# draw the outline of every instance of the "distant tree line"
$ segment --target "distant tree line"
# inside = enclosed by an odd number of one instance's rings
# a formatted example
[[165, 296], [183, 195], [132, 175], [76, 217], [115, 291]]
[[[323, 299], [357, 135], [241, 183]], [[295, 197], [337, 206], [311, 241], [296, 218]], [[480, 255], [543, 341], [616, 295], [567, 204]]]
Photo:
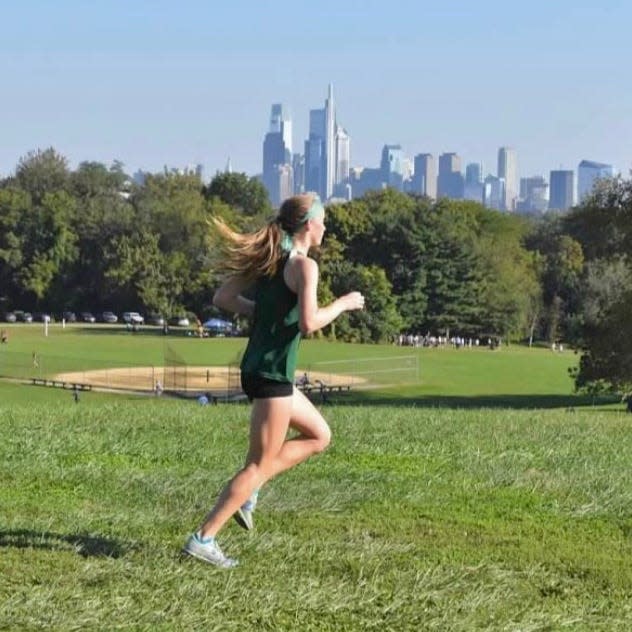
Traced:
[[[345, 314], [322, 334], [339, 339], [365, 342], [391, 340], [400, 332], [473, 337], [499, 336], [508, 339], [578, 344], [584, 353], [576, 380], [581, 387], [600, 382], [620, 389], [632, 381], [632, 368], [619, 367], [620, 355], [611, 351], [615, 327], [627, 332], [627, 308], [632, 299], [630, 252], [632, 248], [631, 191], [629, 182], [618, 180], [602, 184], [582, 205], [568, 214], [537, 219], [489, 210], [474, 202], [416, 197], [386, 189], [349, 202], [328, 206], [326, 241], [321, 253], [321, 301], [354, 288], [366, 294], [367, 311]], [[241, 173], [218, 173], [207, 186], [195, 174], [149, 173], [142, 184], [133, 183], [119, 163], [83, 162], [72, 172], [66, 159], [51, 148], [32, 152], [20, 159], [14, 175], [0, 182], [0, 310], [140, 310], [168, 316], [185, 311], [204, 316], [216, 313], [210, 300], [219, 280], [215, 272], [209, 218], [219, 215], [240, 230], [251, 230], [273, 214], [265, 188], [258, 180]], [[632, 346], [627, 334], [615, 347]]]

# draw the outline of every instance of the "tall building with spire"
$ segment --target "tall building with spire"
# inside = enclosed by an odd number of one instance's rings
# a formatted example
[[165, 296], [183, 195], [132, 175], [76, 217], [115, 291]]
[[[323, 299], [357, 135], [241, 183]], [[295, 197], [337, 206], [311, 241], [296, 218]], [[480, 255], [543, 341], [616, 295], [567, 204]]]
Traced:
[[328, 93], [324, 108], [310, 110], [309, 135], [305, 143], [305, 159], [304, 166], [305, 190], [317, 192], [324, 201], [335, 195], [341, 195], [349, 181], [350, 159], [350, 137], [346, 130], [337, 123], [332, 83], [328, 88]]

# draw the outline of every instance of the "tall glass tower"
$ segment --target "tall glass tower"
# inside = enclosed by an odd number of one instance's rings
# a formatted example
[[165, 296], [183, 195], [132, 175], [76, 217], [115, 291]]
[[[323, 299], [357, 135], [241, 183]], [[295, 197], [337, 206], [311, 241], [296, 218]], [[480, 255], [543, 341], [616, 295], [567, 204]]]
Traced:
[[414, 161], [413, 192], [436, 199], [437, 195], [437, 177], [435, 160], [432, 154], [426, 153], [415, 155]]
[[347, 184], [349, 177], [349, 169], [350, 139], [348, 133], [337, 123], [332, 84], [328, 86], [328, 95], [323, 109], [310, 110], [309, 136], [305, 143], [305, 190], [317, 192], [323, 200], [327, 200], [339, 191], [341, 186]]
[[337, 196], [344, 196], [345, 188], [349, 181], [350, 163], [350, 139], [348, 134], [342, 126], [336, 124], [335, 143], [335, 181], [334, 194]]
[[325, 199], [330, 198], [333, 194], [336, 177], [336, 158], [335, 129], [336, 125], [334, 99], [333, 94], [333, 84], [329, 84], [328, 92], [328, 96], [325, 103], [325, 161], [326, 178], [325, 185]]
[[574, 198], [574, 172], [571, 170], [554, 170], [550, 172], [550, 183], [549, 206], [550, 210], [558, 210], [565, 211], [573, 206]]
[[263, 166], [262, 175], [263, 183], [267, 190], [273, 206], [279, 206], [287, 194], [288, 187], [285, 183], [292, 173], [292, 155], [291, 150], [292, 142], [291, 119], [281, 104], [272, 104], [271, 111], [269, 130], [264, 139], [263, 148]]
[[437, 182], [437, 193], [438, 197], [446, 197], [454, 199], [462, 199], [464, 192], [464, 180], [461, 171], [461, 160], [457, 153], [444, 153], [439, 156], [439, 170]]
[[515, 210], [516, 201], [518, 197], [518, 180], [517, 157], [516, 151], [512, 148], [508, 147], [500, 147], [498, 154], [498, 178], [502, 178], [505, 182], [504, 197], [502, 204], [502, 209], [510, 211]]
[[578, 199], [580, 203], [591, 193], [595, 182], [599, 179], [615, 177], [615, 171], [612, 165], [587, 160], [583, 160], [579, 163], [578, 170]]
[[309, 122], [309, 134], [308, 138], [305, 142], [305, 190], [316, 192], [325, 200], [325, 193], [326, 172], [325, 167], [326, 154], [325, 149], [325, 141], [326, 131], [325, 120], [326, 114], [324, 109], [315, 109], [310, 111]]

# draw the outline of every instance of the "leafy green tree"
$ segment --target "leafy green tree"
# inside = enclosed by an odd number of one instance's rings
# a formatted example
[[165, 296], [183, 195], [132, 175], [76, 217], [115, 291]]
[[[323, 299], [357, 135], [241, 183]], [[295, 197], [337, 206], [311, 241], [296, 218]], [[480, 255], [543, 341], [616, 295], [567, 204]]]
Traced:
[[271, 215], [273, 210], [270, 204], [268, 193], [261, 181], [256, 178], [248, 176], [244, 173], [217, 173], [203, 193], [208, 198], [216, 197], [244, 215], [264, 217]]
[[19, 267], [14, 273], [20, 290], [25, 295], [33, 294], [37, 302], [41, 302], [47, 295], [56, 277], [77, 258], [76, 237], [71, 228], [70, 219], [75, 209], [75, 200], [65, 191], [44, 194], [41, 204], [31, 208], [29, 212], [22, 215], [18, 225], [18, 230], [21, 234], [22, 255]]
[[22, 290], [19, 281], [18, 276], [24, 260], [24, 244], [26, 237], [23, 230], [24, 218], [30, 215], [32, 207], [31, 197], [27, 192], [13, 185], [0, 189], [0, 285], [2, 296], [6, 301], [15, 301]]
[[582, 354], [578, 371], [575, 375], [577, 388], [592, 391], [597, 384], [600, 390], [613, 390], [630, 394], [632, 390], [632, 347], [629, 342], [632, 337], [632, 327], [630, 323], [629, 314], [632, 307], [632, 267], [627, 257], [620, 255], [616, 255], [609, 259], [596, 259], [587, 263], [583, 283], [583, 297], [580, 345]]
[[426, 291], [428, 298], [428, 305], [422, 327], [432, 333], [476, 334], [481, 332], [482, 294], [483, 287], [480, 269], [474, 254], [457, 241], [443, 239], [440, 249], [428, 248], [428, 261], [432, 255], [432, 265], [427, 265], [426, 282]]
[[76, 209], [76, 203], [69, 186], [69, 172], [66, 159], [50, 148], [31, 152], [19, 160], [15, 176], [6, 180], [0, 192], [0, 223], [3, 235], [0, 239], [0, 276], [14, 301], [33, 308], [43, 301], [55, 303], [55, 287], [77, 256], [76, 236], [72, 229], [71, 222]]
[[138, 232], [131, 236], [123, 235], [113, 241], [108, 256], [110, 263], [107, 267], [105, 277], [116, 289], [118, 301], [134, 305], [138, 300], [147, 310], [167, 315], [175, 313], [176, 309], [181, 307], [180, 299], [185, 280], [182, 273], [184, 265], [182, 252], [166, 254], [161, 251], [159, 244], [160, 236], [154, 233]]
[[578, 371], [575, 376], [576, 387], [592, 390], [597, 386], [623, 391], [629, 394], [632, 388], [632, 326], [629, 316], [632, 311], [632, 181], [616, 179], [601, 182], [589, 197], [565, 219], [563, 225], [570, 233], [570, 238], [580, 241], [586, 260], [580, 295], [582, 307], [578, 341], [582, 354]]
[[180, 294], [177, 300], [197, 313], [203, 310], [204, 305], [208, 303], [210, 292], [210, 277], [207, 262], [207, 240], [209, 212], [208, 205], [203, 196], [202, 186], [198, 175], [167, 173], [147, 176], [143, 187], [136, 189], [130, 200], [136, 211], [137, 231], [141, 233], [146, 231], [159, 236], [159, 249], [169, 263], [163, 274], [178, 275], [179, 282], [173, 286], [180, 288]]
[[540, 260], [537, 254], [527, 251], [524, 246], [524, 240], [531, 227], [523, 218], [479, 207], [475, 212], [477, 216], [477, 223], [473, 246], [482, 264], [484, 282], [482, 293], [482, 306], [481, 321], [484, 325], [486, 332], [502, 335], [506, 338], [530, 336], [531, 341], [542, 312], [542, 295], [539, 282]]
[[[80, 309], [117, 308], [117, 292], [106, 275], [109, 263], [108, 253], [114, 248], [114, 244], [124, 235], [131, 235], [139, 224], [135, 210], [128, 198], [129, 179], [122, 170], [121, 164], [116, 162], [109, 168], [99, 162], [84, 162], [71, 174], [70, 185], [76, 201], [76, 212], [72, 220], [72, 229], [77, 236], [78, 256], [67, 277], [61, 280], [62, 289], [58, 291], [59, 296], [63, 292], [62, 307]], [[122, 308], [128, 309], [137, 305], [126, 303]]]
[[362, 198], [342, 205], [333, 206], [328, 209], [326, 251], [336, 242], [340, 259], [346, 259], [365, 266], [377, 266], [383, 270], [391, 286], [397, 307], [402, 319], [402, 327], [414, 327], [423, 317], [428, 301], [424, 290], [426, 270], [421, 266], [426, 240], [424, 217], [428, 211], [427, 205], [392, 189], [377, 192], [370, 192]]
[[578, 389], [594, 390], [595, 385], [599, 385], [600, 390], [622, 392], [629, 396], [632, 391], [632, 329], [629, 316], [632, 303], [632, 293], [628, 282], [627, 288], [614, 303], [609, 304], [603, 312], [599, 321], [584, 324], [579, 370], [575, 374], [575, 382]]
[[81, 163], [76, 171], [70, 173], [69, 179], [70, 187], [75, 196], [84, 200], [105, 196], [120, 195], [129, 188], [129, 177], [124, 173], [121, 162], [116, 162], [109, 168], [102, 163], [85, 161]]
[[565, 232], [562, 219], [555, 218], [551, 221], [546, 220], [538, 224], [526, 239], [527, 247], [538, 255], [539, 261], [539, 269], [543, 309], [543, 334], [551, 343], [561, 338], [573, 342], [575, 335], [574, 331], [580, 300], [579, 293], [584, 260], [583, 245]]
[[569, 214], [560, 219], [563, 233], [568, 235], [581, 244], [584, 255], [587, 260], [607, 258], [614, 254], [623, 254], [632, 255], [632, 185], [630, 181], [617, 178], [599, 181], [593, 191], [579, 206], [574, 208]]
[[328, 283], [334, 296], [339, 296], [352, 291], [359, 291], [365, 296], [366, 310], [343, 313], [331, 326], [335, 338], [355, 342], [383, 342], [391, 340], [401, 331], [403, 322], [397, 310], [388, 280], [383, 270], [376, 266], [355, 265], [347, 261], [339, 261], [330, 267], [328, 271], [330, 278]]
[[17, 166], [15, 178], [18, 186], [30, 194], [35, 205], [39, 204], [43, 199], [45, 194], [63, 190], [68, 192], [70, 174], [67, 159], [60, 155], [52, 147], [47, 149], [29, 152], [26, 156], [21, 158]]

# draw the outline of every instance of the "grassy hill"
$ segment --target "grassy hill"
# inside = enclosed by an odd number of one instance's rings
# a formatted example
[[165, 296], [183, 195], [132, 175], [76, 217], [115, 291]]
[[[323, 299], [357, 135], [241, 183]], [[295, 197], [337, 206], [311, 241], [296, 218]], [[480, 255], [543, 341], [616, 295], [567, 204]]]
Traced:
[[[417, 349], [304, 341], [301, 352], [302, 369], [373, 367], [377, 388], [353, 391], [322, 407], [334, 430], [334, 443], [324, 454], [271, 482], [262, 492], [255, 534], [246, 534], [231, 524], [220, 534], [223, 547], [242, 561], [240, 569], [224, 572], [178, 555], [186, 535], [195, 528], [227, 479], [241, 465], [246, 450], [248, 407], [242, 404], [202, 406], [193, 401], [122, 394], [82, 393], [77, 404], [68, 391], [0, 381], [0, 629], [275, 630], [559, 630], [628, 630], [632, 628], [632, 434], [622, 405], [599, 406], [574, 394], [567, 369], [577, 361], [573, 354], [511, 346], [498, 350]], [[6, 372], [17, 357], [28, 372], [48, 367], [162, 365], [166, 343], [191, 364], [221, 365], [232, 361], [243, 348], [244, 340], [158, 336], [97, 328], [52, 329], [46, 338], [38, 326], [11, 328], [9, 344], [0, 348], [0, 370]], [[415, 372], [396, 370], [406, 362], [391, 359], [415, 357]], [[31, 366], [34, 350], [43, 366]]]
[[241, 567], [226, 572], [178, 555], [186, 535], [195, 528], [227, 479], [242, 462], [246, 447], [248, 407], [244, 405], [203, 406], [182, 400], [87, 394], [76, 405], [67, 393], [32, 387], [5, 387], [52, 396], [49, 401], [0, 402], [0, 628], [14, 630], [56, 629], [213, 630], [629, 630], [632, 626], [632, 438], [626, 413], [612, 410], [524, 410], [409, 406], [404, 403], [323, 407], [335, 432], [329, 451], [271, 482], [262, 492], [253, 535], [230, 523], [219, 538], [226, 551], [240, 559]]

